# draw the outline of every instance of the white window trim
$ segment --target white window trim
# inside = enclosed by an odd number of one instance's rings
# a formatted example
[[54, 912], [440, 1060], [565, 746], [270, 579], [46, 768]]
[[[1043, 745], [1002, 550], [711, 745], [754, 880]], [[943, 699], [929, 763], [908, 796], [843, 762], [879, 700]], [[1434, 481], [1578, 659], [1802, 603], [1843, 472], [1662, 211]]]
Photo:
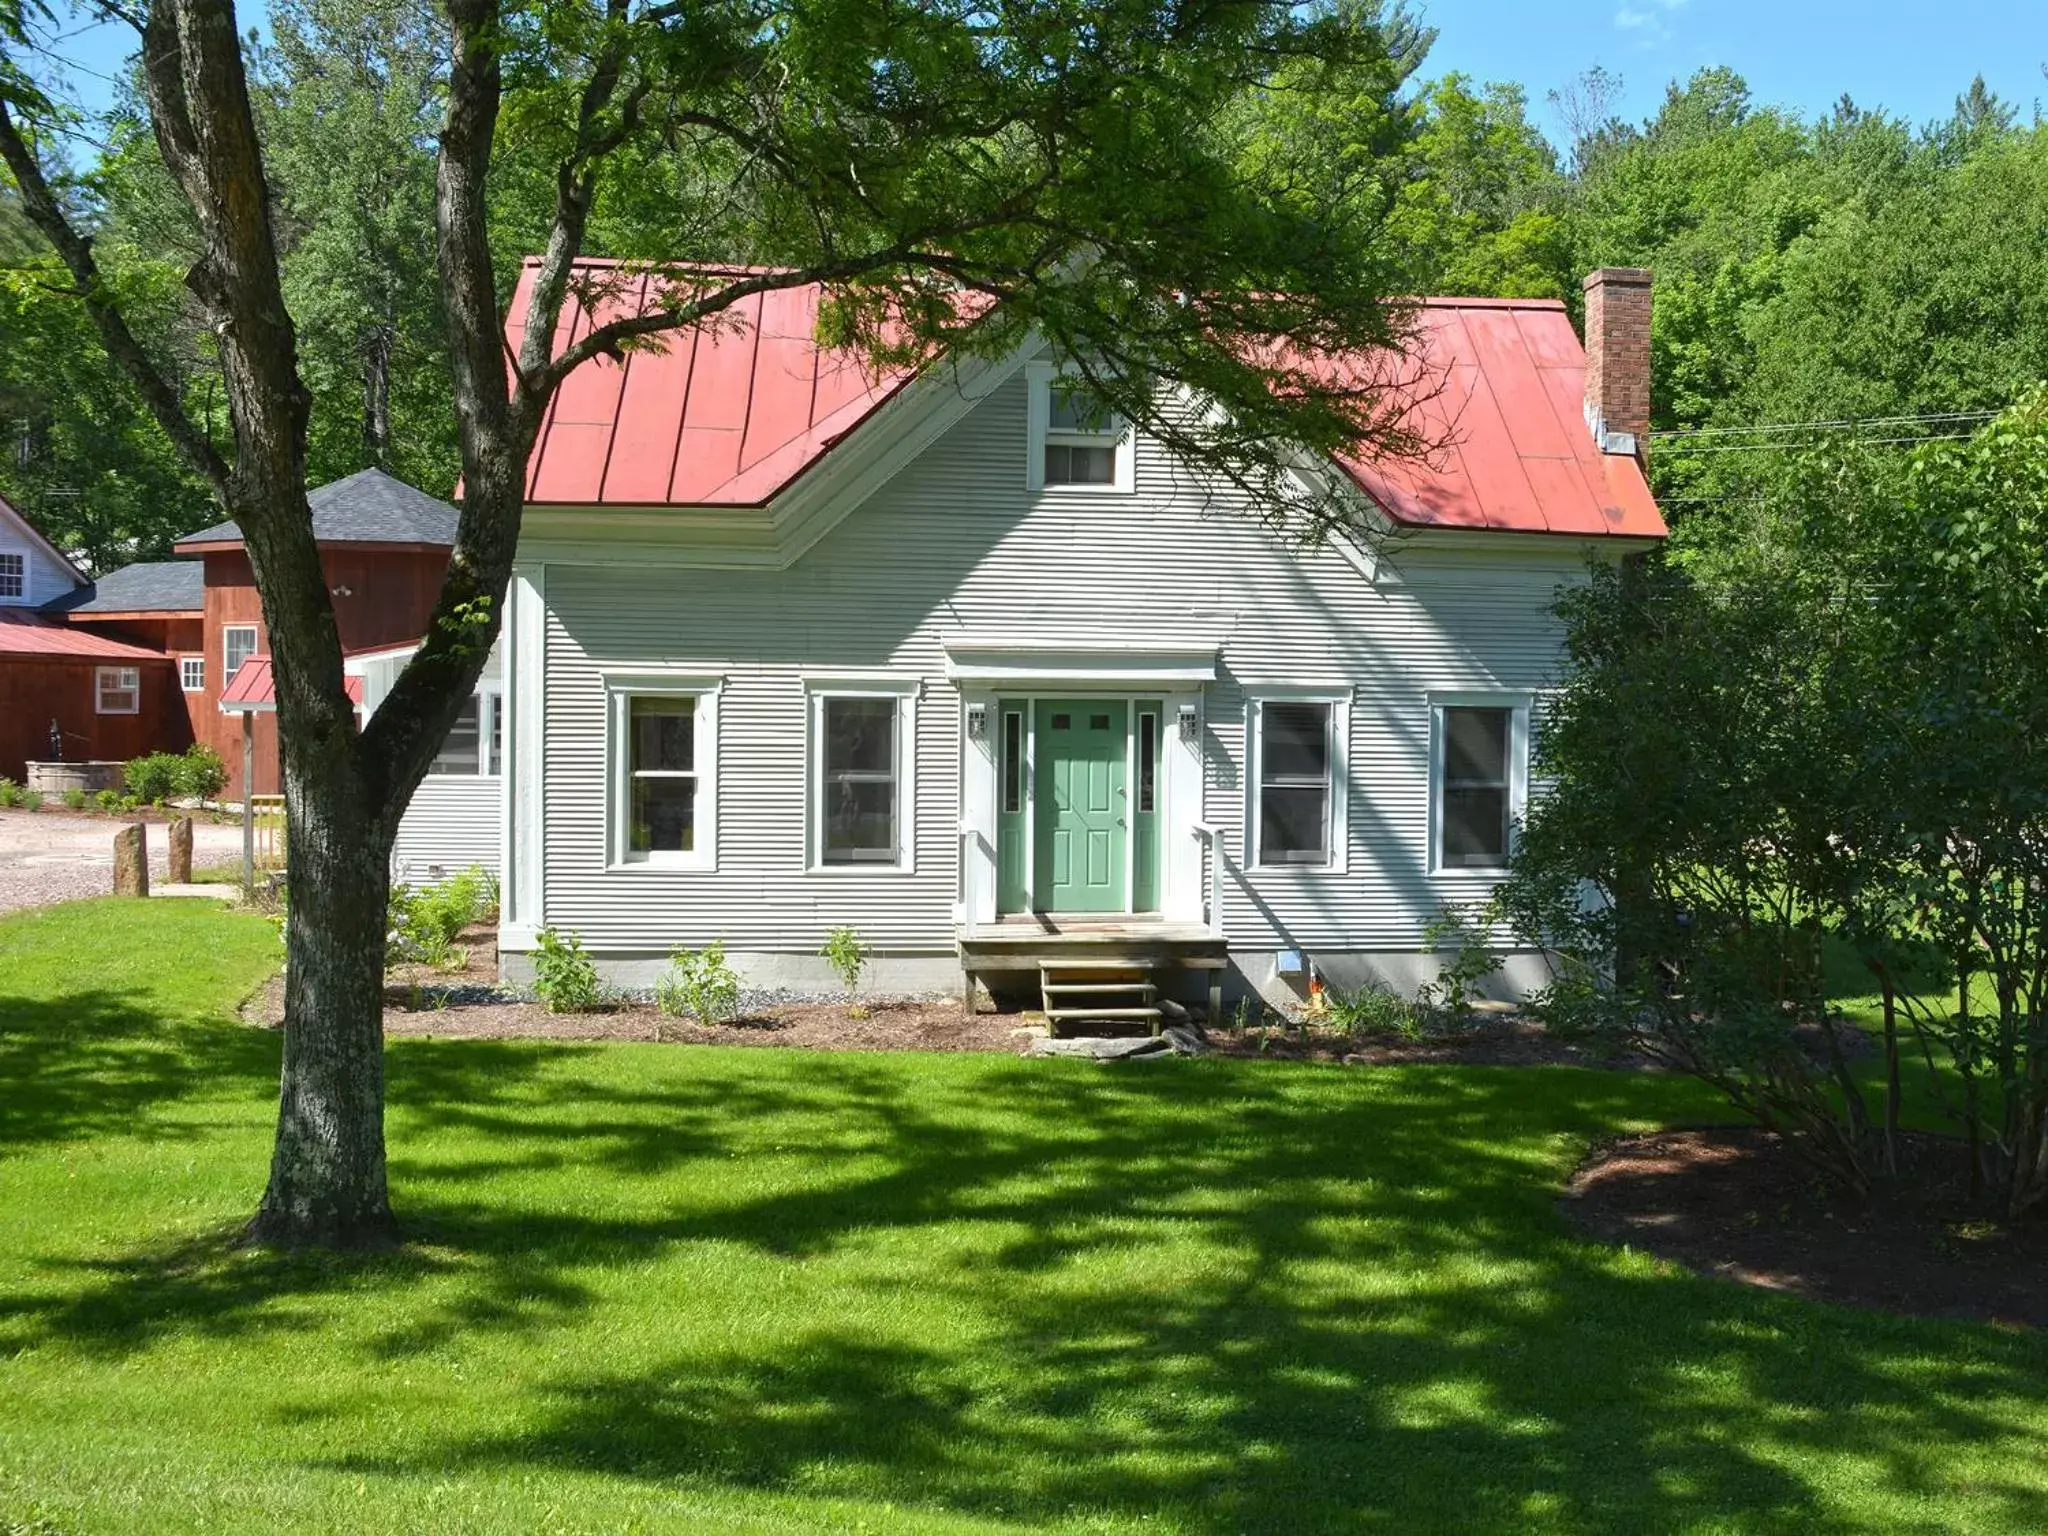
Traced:
[[1509, 744], [1509, 818], [1508, 855], [1512, 857], [1526, 809], [1528, 786], [1532, 694], [1520, 691], [1478, 690], [1430, 691], [1430, 727], [1428, 778], [1428, 873], [1431, 878], [1493, 886], [1505, 875], [1507, 864], [1447, 867], [1441, 861], [1444, 757], [1444, 711], [1450, 708], [1503, 708], [1510, 711]]
[[1099, 437], [1071, 437], [1050, 432], [1052, 382], [1057, 376], [1077, 374], [1077, 370], [1046, 361], [1027, 363], [1028, 408], [1027, 490], [1065, 494], [1092, 495], [1129, 495], [1135, 490], [1135, 427], [1127, 422], [1115, 448], [1114, 478], [1109, 484], [1045, 483], [1044, 450], [1048, 442], [1072, 441], [1100, 447]]
[[[1354, 690], [1348, 687], [1288, 686], [1256, 686], [1245, 688], [1245, 761], [1244, 856], [1248, 870], [1265, 874], [1343, 875], [1348, 873], [1348, 809], [1352, 797], [1349, 770], [1349, 746]], [[1265, 863], [1262, 859], [1263, 842], [1260, 803], [1260, 783], [1263, 747], [1263, 705], [1268, 702], [1322, 703], [1330, 706], [1330, 734], [1329, 859], [1321, 864], [1299, 862]]]
[[258, 654], [257, 648], [259, 639], [258, 626], [251, 624], [222, 625], [221, 632], [221, 655], [223, 671], [219, 690], [224, 693], [233, 680], [236, 669], [230, 670], [227, 665], [229, 648], [228, 637], [233, 634], [245, 632], [250, 636], [250, 647], [245, 658]]
[[[923, 680], [884, 673], [805, 675], [806, 703], [805, 867], [807, 874], [835, 878], [881, 875], [910, 875], [915, 873], [917, 705]], [[898, 859], [892, 863], [880, 861], [828, 864], [823, 860], [823, 702], [829, 698], [885, 698], [897, 701], [897, 795]]]
[[[606, 870], [615, 873], [713, 872], [717, 869], [718, 789], [718, 708], [723, 676], [640, 671], [606, 671], [602, 674], [606, 692]], [[650, 696], [695, 698], [696, 702], [693, 749], [698, 785], [695, 827], [697, 847], [690, 851], [652, 851], [642, 854], [629, 854], [630, 752], [628, 729], [630, 698]]]
[[[101, 666], [95, 668], [95, 713], [99, 715], [135, 716], [140, 713], [141, 685], [140, 669], [135, 667]], [[114, 679], [113, 692], [128, 694], [133, 702], [126, 708], [110, 708], [106, 703], [109, 677]]]
[[[185, 653], [179, 655], [178, 661], [181, 690], [187, 693], [204, 693], [206, 689], [206, 659], [203, 653]], [[190, 681], [190, 674], [187, 669], [196, 662], [199, 681], [195, 684]]]
[[0, 593], [0, 603], [12, 605], [30, 603], [31, 565], [28, 550], [17, 546], [5, 545], [0, 547], [0, 558], [11, 558], [20, 562], [20, 591], [16, 594]]

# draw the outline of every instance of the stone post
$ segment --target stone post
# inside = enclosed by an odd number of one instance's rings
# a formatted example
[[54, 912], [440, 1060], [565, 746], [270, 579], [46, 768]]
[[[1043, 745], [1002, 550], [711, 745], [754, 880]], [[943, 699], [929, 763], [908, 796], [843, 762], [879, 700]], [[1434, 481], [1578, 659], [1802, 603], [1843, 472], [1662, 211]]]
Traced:
[[114, 894], [119, 896], [147, 897], [149, 872], [145, 824], [138, 823], [125, 827], [116, 833], [114, 841]]
[[189, 884], [192, 880], [192, 861], [194, 826], [191, 817], [177, 817], [168, 826], [168, 862], [167, 881], [173, 884]]

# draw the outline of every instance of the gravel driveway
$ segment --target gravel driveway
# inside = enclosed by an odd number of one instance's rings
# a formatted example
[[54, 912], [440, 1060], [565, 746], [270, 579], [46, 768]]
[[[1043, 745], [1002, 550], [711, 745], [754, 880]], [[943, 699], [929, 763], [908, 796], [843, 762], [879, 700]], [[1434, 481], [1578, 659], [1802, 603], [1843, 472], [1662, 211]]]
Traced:
[[[125, 823], [118, 819], [0, 809], [0, 912], [112, 893], [113, 836]], [[194, 826], [194, 866], [199, 867], [229, 863], [240, 857], [240, 826], [197, 820]], [[166, 879], [168, 828], [151, 822], [147, 834], [153, 880]]]

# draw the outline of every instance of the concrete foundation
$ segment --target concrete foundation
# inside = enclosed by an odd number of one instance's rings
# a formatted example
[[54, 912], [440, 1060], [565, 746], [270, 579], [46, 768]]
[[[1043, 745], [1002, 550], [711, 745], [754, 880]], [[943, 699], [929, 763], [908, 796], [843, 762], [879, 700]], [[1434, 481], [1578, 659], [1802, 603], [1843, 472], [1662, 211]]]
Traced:
[[[1452, 955], [1425, 951], [1317, 951], [1304, 958], [1329, 987], [1345, 992], [1374, 983], [1411, 998], [1423, 983], [1434, 981]], [[728, 951], [727, 960], [747, 988], [822, 997], [839, 995], [844, 987], [821, 955], [778, 951]], [[876, 996], [958, 994], [962, 973], [957, 955], [948, 951], [878, 953], [871, 958], [861, 989]], [[1308, 973], [1284, 974], [1278, 969], [1281, 951], [1232, 949], [1223, 984], [1225, 1010], [1250, 996], [1285, 1014], [1299, 1007], [1308, 996]], [[1541, 952], [1523, 951], [1503, 954], [1501, 966], [1479, 984], [1482, 996], [1506, 1002], [1520, 1002], [1549, 983], [1550, 970]], [[667, 954], [592, 952], [604, 982], [622, 988], [651, 989], [671, 965]], [[1166, 995], [1193, 1008], [1206, 1004], [1206, 985], [1201, 972], [1163, 973]], [[1027, 974], [1002, 979], [1000, 1002], [1016, 1006], [1037, 1007], [1036, 989]], [[500, 972], [507, 982], [523, 984], [534, 978], [531, 953], [502, 951]]]

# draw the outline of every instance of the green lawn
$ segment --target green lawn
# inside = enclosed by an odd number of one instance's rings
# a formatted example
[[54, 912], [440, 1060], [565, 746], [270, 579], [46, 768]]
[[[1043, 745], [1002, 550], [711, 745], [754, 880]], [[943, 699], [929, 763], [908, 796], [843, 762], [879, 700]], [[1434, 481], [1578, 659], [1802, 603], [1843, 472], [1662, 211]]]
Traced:
[[275, 1087], [276, 1039], [228, 1021], [275, 955], [268, 924], [206, 904], [98, 902], [0, 920], [0, 1531], [694, 1531], [2037, 1532], [2048, 1527], [2048, 1345], [1984, 1327], [1890, 1319], [1756, 1293], [1571, 1240], [1552, 1207], [1558, 1184], [1592, 1137], [1712, 1109], [1683, 1083], [1571, 1070], [1345, 1069], [1182, 1061], [1122, 1065], [653, 1047], [394, 1042], [390, 1054], [393, 1189], [417, 1244], [401, 1256], [348, 1263], [223, 1253], [220, 1240], [261, 1191]]

